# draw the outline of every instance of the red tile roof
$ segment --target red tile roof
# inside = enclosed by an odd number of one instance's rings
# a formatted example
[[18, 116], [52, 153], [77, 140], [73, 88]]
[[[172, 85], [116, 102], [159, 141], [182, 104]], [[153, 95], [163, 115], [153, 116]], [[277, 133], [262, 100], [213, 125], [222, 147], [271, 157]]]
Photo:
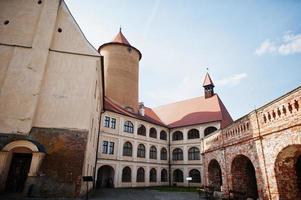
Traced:
[[206, 86], [210, 85], [214, 86], [213, 82], [209, 74], [210, 73], [206, 73], [205, 80], [204, 78], [203, 86]]
[[163, 126], [166, 126], [160, 119], [153, 111], [151, 108], [145, 107], [144, 106], [145, 111], [145, 115], [143, 116], [140, 115], [136, 113], [131, 112], [122, 107], [112, 100], [107, 97], [105, 97], [105, 99], [104, 106], [105, 110], [128, 116], [134, 118], [149, 122], [155, 124]]
[[105, 96], [105, 105], [104, 103], [105, 110], [110, 111], [145, 121], [155, 124], [163, 126], [167, 126], [171, 128], [182, 127], [186, 126], [206, 123], [219, 121], [221, 124], [221, 129], [233, 122], [232, 118], [226, 108], [217, 94], [213, 95], [215, 96], [209, 98], [199, 97], [194, 98], [174, 103], [161, 106], [153, 109], [145, 107], [145, 114], [146, 115], [142, 116], [137, 113], [131, 112], [122, 107], [112, 100]]
[[121, 29], [121, 27], [118, 33], [115, 37], [112, 42], [115, 43], [119, 43], [123, 44], [130, 45], [130, 44], [123, 34], [122, 35]]
[[172, 128], [192, 125], [205, 123], [219, 121], [221, 122], [221, 128], [225, 127], [233, 121], [230, 115], [224, 105], [216, 93], [215, 95], [209, 98], [199, 97], [194, 98], [162, 106], [153, 109], [154, 112], [160, 117], [161, 121], [167, 125]]

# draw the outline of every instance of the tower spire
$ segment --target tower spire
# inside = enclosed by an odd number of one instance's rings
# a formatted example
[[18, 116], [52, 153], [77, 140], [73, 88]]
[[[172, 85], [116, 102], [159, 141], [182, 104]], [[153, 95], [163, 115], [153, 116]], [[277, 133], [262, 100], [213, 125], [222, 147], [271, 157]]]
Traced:
[[208, 72], [207, 72], [205, 76], [205, 78], [203, 84], [205, 94], [205, 98], [209, 98], [213, 96], [214, 94], [214, 87], [215, 87], [213, 82]]

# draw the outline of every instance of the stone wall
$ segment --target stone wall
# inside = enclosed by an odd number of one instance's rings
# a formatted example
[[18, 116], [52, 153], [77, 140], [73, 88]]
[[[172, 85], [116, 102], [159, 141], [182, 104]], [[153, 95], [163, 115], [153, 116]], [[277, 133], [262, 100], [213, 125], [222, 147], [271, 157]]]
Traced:
[[[211, 184], [210, 179], [210, 169], [207, 167], [212, 160], [216, 160], [219, 164], [221, 168], [223, 182], [222, 189], [225, 196], [230, 196], [229, 191], [233, 190], [247, 193], [247, 196], [254, 198], [249, 191], [255, 188], [251, 184], [247, 184], [254, 178], [256, 178], [258, 194], [260, 199], [297, 199], [301, 197], [300, 178], [296, 168], [300, 158], [301, 152], [301, 114], [300, 110], [301, 100], [301, 86], [277, 99], [262, 107], [237, 120], [227, 127], [204, 140], [204, 153], [205, 179], [207, 185]], [[250, 174], [252, 166], [255, 170], [255, 177]], [[245, 189], [244, 185], [249, 185]], [[244, 157], [247, 159], [238, 159]]]

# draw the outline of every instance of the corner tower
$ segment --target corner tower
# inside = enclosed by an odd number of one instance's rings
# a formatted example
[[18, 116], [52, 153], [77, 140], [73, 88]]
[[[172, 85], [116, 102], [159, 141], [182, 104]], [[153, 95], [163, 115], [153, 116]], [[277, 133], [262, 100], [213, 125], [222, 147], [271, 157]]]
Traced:
[[214, 94], [214, 87], [215, 87], [211, 78], [208, 72], [207, 71], [203, 84], [205, 94], [205, 98], [209, 98], [213, 96]]
[[98, 50], [101, 55], [104, 56], [104, 68], [105, 90], [105, 94], [106, 96], [125, 108], [136, 113], [138, 112], [138, 106], [139, 73], [139, 62], [142, 56], [141, 52], [130, 44], [121, 31], [121, 27], [118, 33], [112, 42], [106, 43], [100, 46]]

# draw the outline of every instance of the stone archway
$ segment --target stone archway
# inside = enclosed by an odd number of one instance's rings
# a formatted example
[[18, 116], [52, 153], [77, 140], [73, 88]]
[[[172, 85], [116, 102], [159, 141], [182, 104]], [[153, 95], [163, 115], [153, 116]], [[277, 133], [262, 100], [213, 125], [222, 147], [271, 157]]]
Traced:
[[25, 187], [28, 177], [38, 176], [37, 175], [40, 167], [45, 154], [44, 152], [40, 152], [38, 147], [30, 141], [26, 140], [17, 140], [11, 142], [4, 146], [0, 153], [0, 190], [3, 191], [4, 189], [9, 192], [22, 192]]
[[114, 188], [114, 175], [115, 173], [113, 167], [112, 167], [108, 165], [102, 165], [98, 170], [97, 175], [96, 188]]
[[217, 160], [214, 159], [210, 161], [208, 167], [208, 182], [209, 186], [213, 187], [215, 189], [213, 190], [219, 191], [221, 190], [222, 182], [222, 175], [221, 168]]
[[275, 163], [275, 175], [277, 183], [278, 191], [279, 195], [279, 199], [301, 199], [301, 145], [290, 145], [282, 150], [277, 156]]
[[231, 166], [232, 186], [232, 191], [233, 189], [236, 193], [237, 192], [245, 193], [246, 197], [247, 198], [258, 199], [259, 197], [257, 185], [256, 174], [255, 169], [250, 159], [247, 157], [243, 155], [237, 155], [233, 160]]

